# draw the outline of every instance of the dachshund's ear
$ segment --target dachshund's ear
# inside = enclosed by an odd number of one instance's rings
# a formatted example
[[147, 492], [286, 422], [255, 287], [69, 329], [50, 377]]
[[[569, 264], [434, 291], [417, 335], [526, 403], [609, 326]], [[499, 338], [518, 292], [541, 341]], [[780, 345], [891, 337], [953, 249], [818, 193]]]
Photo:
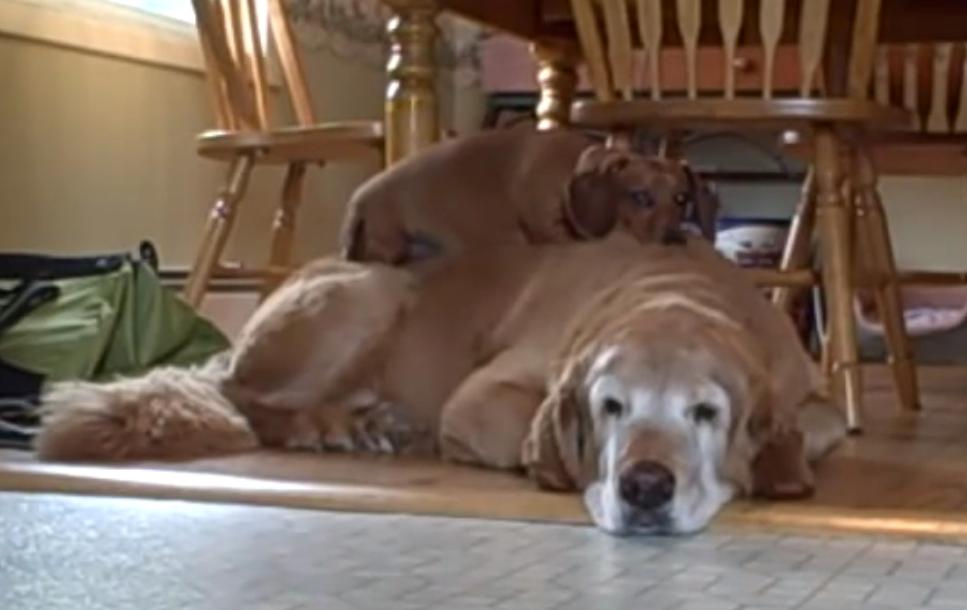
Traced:
[[603, 237], [612, 231], [618, 221], [618, 207], [621, 195], [620, 187], [609, 175], [596, 171], [573, 175], [563, 199], [562, 210], [563, 217], [571, 233], [579, 239], [595, 239]]
[[588, 147], [583, 151], [575, 165], [574, 175], [594, 172], [603, 174], [622, 170], [630, 161], [630, 152], [624, 149], [612, 148], [602, 144], [596, 144]]
[[538, 411], [532, 423], [530, 433], [522, 448], [522, 461], [531, 477], [543, 488], [566, 491], [583, 489], [592, 476], [595, 460], [591, 426], [589, 419], [576, 398], [575, 389], [570, 379], [566, 379], [548, 394]]

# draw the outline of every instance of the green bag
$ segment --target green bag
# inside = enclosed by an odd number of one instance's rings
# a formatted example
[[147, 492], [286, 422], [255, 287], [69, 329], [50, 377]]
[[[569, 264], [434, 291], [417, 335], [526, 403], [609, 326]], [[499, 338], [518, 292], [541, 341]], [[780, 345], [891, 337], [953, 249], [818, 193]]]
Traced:
[[0, 255], [0, 289], [6, 297], [0, 315], [0, 360], [8, 365], [43, 376], [44, 383], [66, 380], [104, 380], [120, 375], [136, 375], [158, 365], [189, 365], [201, 363], [229, 346], [228, 340], [216, 327], [161, 284], [156, 271], [156, 257], [150, 244], [144, 243], [140, 260], [124, 254], [86, 258], [61, 258], [15, 254]]

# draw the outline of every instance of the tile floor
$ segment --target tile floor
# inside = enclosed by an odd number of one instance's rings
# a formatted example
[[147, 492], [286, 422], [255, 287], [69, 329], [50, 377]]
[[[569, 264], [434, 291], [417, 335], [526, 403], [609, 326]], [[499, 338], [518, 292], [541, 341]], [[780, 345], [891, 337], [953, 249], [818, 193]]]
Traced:
[[799, 609], [806, 610], [967, 609], [967, 547], [879, 540], [859, 537], [803, 537], [709, 533], [682, 539], [615, 539], [587, 527], [322, 512], [178, 502], [0, 493], [0, 606], [3, 610], [116, 609], [161, 610], [221, 609], [272, 610], [416, 609], [615, 610], [734, 610]]

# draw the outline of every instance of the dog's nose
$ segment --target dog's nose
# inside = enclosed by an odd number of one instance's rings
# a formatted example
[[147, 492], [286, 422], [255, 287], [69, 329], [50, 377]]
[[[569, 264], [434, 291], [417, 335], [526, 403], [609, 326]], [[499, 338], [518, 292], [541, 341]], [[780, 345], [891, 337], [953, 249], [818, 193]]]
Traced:
[[625, 468], [619, 479], [619, 489], [621, 498], [631, 506], [641, 510], [653, 510], [669, 502], [674, 494], [675, 484], [675, 478], [673, 474], [666, 466], [654, 461], [639, 461]]
[[683, 245], [687, 243], [686, 233], [680, 227], [670, 227], [665, 229], [661, 236], [661, 240], [660, 241], [662, 245]]

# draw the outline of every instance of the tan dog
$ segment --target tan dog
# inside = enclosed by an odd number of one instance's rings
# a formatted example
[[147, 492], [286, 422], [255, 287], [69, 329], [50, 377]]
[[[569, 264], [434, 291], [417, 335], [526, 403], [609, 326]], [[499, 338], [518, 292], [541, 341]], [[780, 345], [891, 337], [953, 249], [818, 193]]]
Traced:
[[680, 239], [679, 230], [683, 221], [695, 221], [705, 236], [713, 240], [717, 202], [682, 163], [603, 147], [581, 133], [563, 130], [539, 132], [523, 127], [492, 131], [442, 143], [404, 161], [364, 183], [352, 196], [342, 237], [342, 255], [349, 260], [407, 264], [444, 256], [453, 256], [466, 249], [505, 243], [553, 243], [598, 238], [621, 226], [643, 243]]
[[263, 304], [230, 354], [194, 373], [162, 368], [145, 377], [101, 385], [84, 383], [56, 386], [45, 402], [45, 423], [36, 447], [46, 459], [183, 458], [268, 445], [307, 445], [360, 450], [402, 451], [423, 445], [437, 450], [447, 459], [497, 468], [526, 468], [543, 487], [583, 490], [593, 520], [610, 532], [688, 532], [702, 528], [734, 494], [753, 491], [781, 498], [809, 493], [812, 484], [806, 458], [821, 455], [845, 430], [837, 411], [815, 398], [820, 379], [787, 317], [770, 305], [739, 271], [699, 239], [678, 247], [642, 246], [620, 232], [605, 240], [548, 247], [515, 245], [467, 254], [420, 278], [398, 268], [333, 261], [315, 262], [290, 280]]

